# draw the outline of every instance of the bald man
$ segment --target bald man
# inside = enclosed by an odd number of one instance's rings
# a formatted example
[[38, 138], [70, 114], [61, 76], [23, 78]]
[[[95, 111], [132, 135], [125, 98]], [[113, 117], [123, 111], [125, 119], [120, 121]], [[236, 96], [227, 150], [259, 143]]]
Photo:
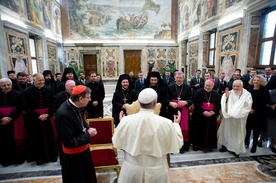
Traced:
[[211, 80], [206, 80], [203, 88], [199, 88], [195, 93], [194, 100], [194, 110], [192, 118], [191, 127], [191, 142], [193, 145], [193, 150], [201, 150], [205, 152], [211, 151], [217, 148], [217, 131], [216, 120], [218, 115], [221, 108], [220, 101], [220, 96], [217, 91], [213, 90], [214, 86], [214, 82]]

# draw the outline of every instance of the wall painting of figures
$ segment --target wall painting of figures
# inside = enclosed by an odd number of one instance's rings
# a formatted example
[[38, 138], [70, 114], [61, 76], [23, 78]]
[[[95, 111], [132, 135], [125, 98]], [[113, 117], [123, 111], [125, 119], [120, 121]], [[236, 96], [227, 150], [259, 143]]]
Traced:
[[16, 73], [21, 72], [29, 73], [30, 69], [29, 66], [29, 62], [28, 57], [29, 59], [28, 44], [28, 35], [13, 31], [9, 29], [4, 29], [7, 48], [6, 50], [7, 50], [8, 59], [10, 63], [9, 65], [9, 69], [14, 70]]
[[84, 1], [74, 0], [68, 0], [68, 8], [70, 31], [70, 38], [73, 39], [89, 38], [94, 39], [167, 39], [167, 40], [171, 39], [171, 0], [143, 0], [139, 1], [131, 0], [113, 0], [112, 3], [108, 0], [88, 0]]

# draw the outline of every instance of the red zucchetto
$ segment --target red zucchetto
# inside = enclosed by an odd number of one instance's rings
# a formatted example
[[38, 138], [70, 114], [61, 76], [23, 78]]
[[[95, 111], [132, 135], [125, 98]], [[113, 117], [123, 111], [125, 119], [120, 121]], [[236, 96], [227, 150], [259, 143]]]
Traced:
[[86, 90], [86, 86], [82, 85], [78, 85], [74, 87], [72, 93], [72, 95], [78, 95], [82, 93]]

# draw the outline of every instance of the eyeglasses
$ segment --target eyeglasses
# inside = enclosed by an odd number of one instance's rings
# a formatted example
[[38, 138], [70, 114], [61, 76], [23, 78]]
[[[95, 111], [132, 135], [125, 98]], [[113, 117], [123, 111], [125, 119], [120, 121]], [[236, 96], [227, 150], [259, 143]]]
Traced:
[[91, 99], [91, 97], [83, 97], [81, 98]]

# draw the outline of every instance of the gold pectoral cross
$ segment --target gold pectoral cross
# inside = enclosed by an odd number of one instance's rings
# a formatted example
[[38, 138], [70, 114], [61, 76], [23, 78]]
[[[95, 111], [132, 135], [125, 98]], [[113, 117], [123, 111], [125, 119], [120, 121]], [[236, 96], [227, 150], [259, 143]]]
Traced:
[[127, 99], [125, 97], [123, 100], [125, 104], [127, 100]]

